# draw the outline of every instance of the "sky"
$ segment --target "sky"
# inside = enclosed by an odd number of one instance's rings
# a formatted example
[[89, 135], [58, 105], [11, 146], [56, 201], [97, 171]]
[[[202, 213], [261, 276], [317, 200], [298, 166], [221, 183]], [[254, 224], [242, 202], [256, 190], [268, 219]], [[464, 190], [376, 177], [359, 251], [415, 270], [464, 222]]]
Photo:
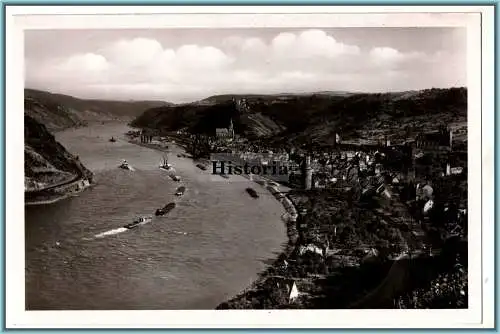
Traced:
[[324, 91], [382, 92], [466, 86], [466, 28], [418, 28], [293, 28], [212, 29], [72, 30], [28, 30], [25, 34], [25, 87], [72, 95], [77, 97], [119, 100], [160, 100], [178, 103], [188, 102], [219, 94], [250, 94], [298, 93]]

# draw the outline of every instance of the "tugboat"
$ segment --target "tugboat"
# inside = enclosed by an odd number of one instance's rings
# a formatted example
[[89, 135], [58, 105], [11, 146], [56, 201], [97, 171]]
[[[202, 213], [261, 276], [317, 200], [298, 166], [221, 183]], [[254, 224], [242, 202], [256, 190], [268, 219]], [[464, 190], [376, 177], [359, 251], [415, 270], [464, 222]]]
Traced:
[[177, 196], [181, 196], [185, 193], [186, 187], [184, 186], [180, 186], [182, 187], [179, 187], [176, 191], [175, 195]]
[[168, 171], [172, 171], [173, 169], [172, 165], [168, 163], [168, 161], [166, 157], [164, 157], [163, 160], [162, 164], [158, 167], [161, 169]]
[[206, 166], [200, 163], [200, 164], [195, 165], [202, 170], [206, 170], [208, 168]]
[[116, 139], [113, 137], [112, 137], [108, 140], [111, 142], [116, 142]]
[[128, 170], [133, 171], [134, 169], [130, 166], [126, 160], [123, 160], [122, 164], [118, 166], [120, 167], [119, 168]]
[[246, 188], [247, 193], [252, 197], [255, 198], [259, 198], [259, 196], [256, 191], [252, 188], [248, 187], [250, 188]]
[[161, 209], [157, 209], [155, 213], [156, 216], [162, 216], [166, 214], [171, 211], [171, 210], [175, 208], [176, 204], [172, 202], [173, 203], [169, 203], [162, 208]]
[[180, 176], [174, 175], [170, 175], [170, 176], [173, 181], [180, 182], [181, 180]]
[[152, 217], [150, 216], [142, 216], [135, 220], [134, 222], [123, 226], [125, 228], [130, 229], [143, 225], [152, 221]]

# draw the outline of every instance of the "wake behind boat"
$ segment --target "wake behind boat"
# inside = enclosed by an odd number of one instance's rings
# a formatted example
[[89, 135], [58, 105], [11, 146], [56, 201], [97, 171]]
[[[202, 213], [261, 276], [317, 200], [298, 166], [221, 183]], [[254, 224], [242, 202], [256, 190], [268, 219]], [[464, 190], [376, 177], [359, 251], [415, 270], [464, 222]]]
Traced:
[[142, 216], [137, 219], [132, 223], [122, 226], [127, 229], [131, 229], [139, 226], [148, 223], [152, 222], [152, 217], [150, 216]]
[[172, 202], [170, 203], [169, 203], [162, 208], [161, 209], [157, 209], [155, 213], [156, 216], [162, 216], [166, 214], [171, 211], [171, 210], [175, 208], [176, 204]]

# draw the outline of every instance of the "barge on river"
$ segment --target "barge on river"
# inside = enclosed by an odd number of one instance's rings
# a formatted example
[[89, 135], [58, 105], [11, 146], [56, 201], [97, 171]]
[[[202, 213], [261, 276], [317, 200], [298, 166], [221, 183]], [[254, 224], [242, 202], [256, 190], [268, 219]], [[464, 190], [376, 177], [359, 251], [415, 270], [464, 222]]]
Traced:
[[252, 197], [255, 198], [259, 198], [259, 196], [256, 191], [252, 188], [248, 187], [249, 188], [246, 188], [247, 193]]
[[170, 175], [170, 177], [173, 181], [180, 182], [181, 180], [180, 176], [174, 175]]
[[162, 208], [161, 209], [157, 209], [155, 213], [156, 216], [162, 216], [166, 214], [171, 211], [171, 210], [175, 208], [176, 204], [172, 202], [170, 203], [169, 203]]
[[207, 167], [204, 165], [200, 163], [196, 165], [199, 169], [203, 170], [207, 170]]

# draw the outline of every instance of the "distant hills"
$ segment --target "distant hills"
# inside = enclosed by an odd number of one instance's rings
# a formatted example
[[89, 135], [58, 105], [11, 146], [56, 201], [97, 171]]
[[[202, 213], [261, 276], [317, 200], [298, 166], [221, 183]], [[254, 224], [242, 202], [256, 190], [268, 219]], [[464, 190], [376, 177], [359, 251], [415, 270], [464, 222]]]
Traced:
[[[376, 94], [340, 92], [323, 92], [311, 94], [243, 95], [223, 95], [213, 96], [190, 104], [160, 106], [149, 109], [132, 121], [131, 126], [144, 127], [167, 131], [183, 129], [196, 133], [214, 134], [216, 127], [227, 127], [231, 118], [237, 133], [252, 139], [266, 139], [276, 142], [300, 142], [313, 141], [326, 144], [331, 143], [335, 132], [339, 132], [344, 137], [362, 137], [366, 134], [377, 135], [384, 131], [394, 135], [407, 135], [413, 131], [432, 130], [442, 123], [467, 122], [467, 88], [451, 88]], [[233, 100], [240, 101], [239, 106]]]
[[60, 94], [55, 94], [43, 91], [30, 89], [25, 89], [25, 96], [24, 100], [25, 108], [25, 113], [34, 119], [43, 124], [51, 131], [59, 130], [71, 127], [83, 126], [93, 121], [101, 121], [118, 120], [129, 121], [140, 115], [143, 112], [151, 108], [170, 105], [169, 103], [160, 101], [113, 101], [86, 99], [81, 99], [66, 95]]
[[24, 140], [25, 144], [24, 155], [25, 165], [24, 169], [25, 179], [25, 191], [32, 191], [43, 188], [58, 186], [79, 178], [92, 180], [92, 173], [82, 165], [78, 158], [70, 153], [59, 143], [55, 139], [51, 132], [73, 127], [84, 126], [90, 122], [116, 120], [129, 121], [151, 107], [165, 106], [169, 103], [154, 101], [109, 101], [80, 99], [70, 96], [29, 89], [25, 89], [24, 108]]

